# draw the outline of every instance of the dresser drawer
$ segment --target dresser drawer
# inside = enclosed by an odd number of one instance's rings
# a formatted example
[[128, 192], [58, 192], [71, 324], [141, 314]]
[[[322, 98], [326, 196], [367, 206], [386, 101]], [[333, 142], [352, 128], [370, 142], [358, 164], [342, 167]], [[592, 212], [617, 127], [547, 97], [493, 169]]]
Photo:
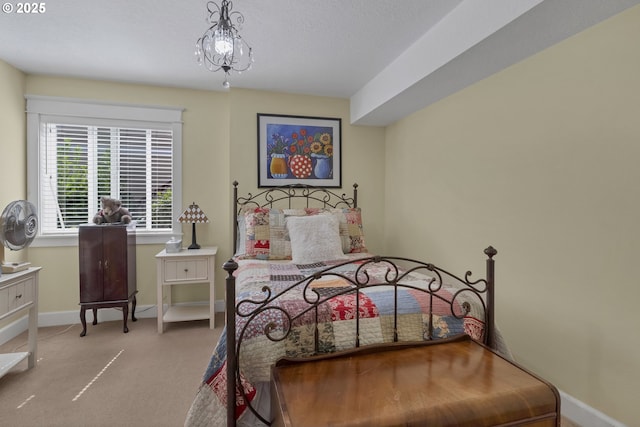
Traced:
[[0, 315], [8, 313], [19, 309], [33, 302], [35, 293], [34, 291], [35, 287], [35, 282], [33, 278], [29, 277], [11, 284], [7, 286], [0, 288]]
[[4, 315], [5, 314], [9, 311], [8, 306], [9, 308], [9, 295], [8, 297], [9, 291], [7, 287], [0, 289], [0, 316]]
[[164, 260], [164, 274], [165, 282], [168, 283], [178, 281], [207, 281], [209, 277], [208, 258], [192, 258], [194, 259], [182, 260]]

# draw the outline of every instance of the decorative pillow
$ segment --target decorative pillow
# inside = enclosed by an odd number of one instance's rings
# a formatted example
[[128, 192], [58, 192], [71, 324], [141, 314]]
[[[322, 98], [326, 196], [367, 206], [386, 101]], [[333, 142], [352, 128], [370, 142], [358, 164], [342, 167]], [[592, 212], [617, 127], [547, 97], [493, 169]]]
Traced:
[[269, 209], [257, 208], [247, 211], [245, 214], [245, 227], [246, 231], [245, 238], [245, 251], [242, 258], [256, 258], [261, 257], [264, 259], [268, 259], [269, 245], [268, 220]]
[[[244, 214], [245, 233], [239, 227], [239, 234], [243, 233], [238, 237], [244, 240], [244, 250], [236, 254], [237, 257], [243, 259], [255, 259], [274, 260], [291, 259], [291, 244], [285, 222], [288, 217], [314, 215], [322, 210], [318, 208], [292, 209], [260, 208], [248, 208]], [[242, 248], [242, 242], [237, 247]]]
[[343, 259], [347, 258], [343, 252], [339, 232], [339, 224], [338, 220], [334, 215], [326, 214], [318, 214], [320, 215], [302, 216], [291, 216], [286, 219], [286, 225], [289, 232], [293, 262], [297, 264], [310, 264], [323, 261]]
[[360, 208], [336, 208], [328, 210], [339, 219], [340, 236], [344, 253], [363, 253], [367, 252], [367, 247], [366, 249], [362, 223], [361, 210]]

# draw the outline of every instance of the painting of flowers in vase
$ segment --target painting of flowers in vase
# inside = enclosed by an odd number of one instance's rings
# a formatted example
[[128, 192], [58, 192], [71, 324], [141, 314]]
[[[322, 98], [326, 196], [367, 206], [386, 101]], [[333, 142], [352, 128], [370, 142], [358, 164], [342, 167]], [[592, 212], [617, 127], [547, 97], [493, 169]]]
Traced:
[[264, 114], [258, 113], [258, 137], [259, 187], [268, 187], [298, 184], [304, 184], [322, 187], [341, 187], [341, 159], [340, 155], [341, 139], [341, 118], [328, 118]]

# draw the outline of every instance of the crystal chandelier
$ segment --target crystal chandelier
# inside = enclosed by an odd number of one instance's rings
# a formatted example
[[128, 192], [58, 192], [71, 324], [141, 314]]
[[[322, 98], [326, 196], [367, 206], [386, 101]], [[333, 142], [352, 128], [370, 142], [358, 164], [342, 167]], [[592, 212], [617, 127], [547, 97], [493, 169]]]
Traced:
[[254, 60], [252, 49], [238, 32], [245, 19], [241, 13], [236, 11], [230, 12], [233, 8], [232, 1], [222, 0], [220, 7], [212, 1], [207, 2], [207, 22], [211, 25], [203, 35], [196, 43], [195, 54], [198, 63], [205, 66], [210, 71], [224, 70], [225, 77], [223, 87], [230, 88], [228, 78], [231, 71], [241, 72], [250, 69]]

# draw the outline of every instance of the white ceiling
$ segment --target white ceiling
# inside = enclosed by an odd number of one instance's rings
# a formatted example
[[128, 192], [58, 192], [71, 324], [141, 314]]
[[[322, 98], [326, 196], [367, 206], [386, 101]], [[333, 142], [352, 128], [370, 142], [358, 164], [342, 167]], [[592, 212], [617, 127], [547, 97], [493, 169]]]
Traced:
[[[244, 14], [246, 20], [241, 33], [254, 49], [256, 62], [251, 70], [231, 76], [231, 87], [346, 98], [351, 99], [351, 122], [356, 124], [386, 125], [531, 55], [629, 7], [638, 4], [640, 0], [264, 0], [234, 0], [234, 9]], [[14, 6], [13, 12], [0, 12], [0, 59], [29, 74], [43, 74], [208, 90], [222, 90], [223, 74], [210, 72], [197, 65], [193, 54], [196, 41], [206, 29], [206, 0], [56, 0], [43, 2], [46, 8], [43, 14], [19, 14], [15, 9], [19, 3], [11, 0], [3, 7]]]

